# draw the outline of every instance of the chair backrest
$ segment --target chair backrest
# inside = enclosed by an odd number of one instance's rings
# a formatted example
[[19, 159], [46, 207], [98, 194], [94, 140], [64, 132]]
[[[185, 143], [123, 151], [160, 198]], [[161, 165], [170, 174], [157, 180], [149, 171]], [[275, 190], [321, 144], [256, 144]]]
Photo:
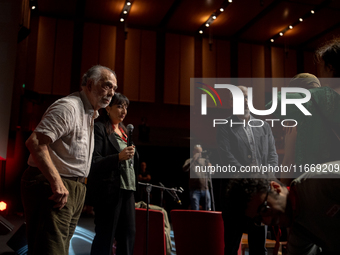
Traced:
[[[161, 211], [149, 209], [149, 228], [148, 251], [148, 255], [166, 255], [165, 231], [164, 226], [164, 216]], [[146, 209], [140, 208], [136, 208], [136, 231], [134, 251], [134, 255], [145, 255], [146, 253]]]
[[224, 254], [224, 226], [221, 212], [209, 211], [179, 210], [173, 210], [169, 213], [171, 214], [172, 224], [174, 232], [176, 252], [177, 255], [219, 255]]

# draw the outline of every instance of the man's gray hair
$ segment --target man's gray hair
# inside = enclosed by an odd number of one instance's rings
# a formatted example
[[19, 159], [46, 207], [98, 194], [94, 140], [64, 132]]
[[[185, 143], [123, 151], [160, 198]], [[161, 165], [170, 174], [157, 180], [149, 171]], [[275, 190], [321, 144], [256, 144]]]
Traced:
[[198, 148], [202, 148], [202, 146], [198, 144], [194, 146], [194, 149]]
[[95, 84], [97, 84], [101, 77], [101, 70], [105, 69], [111, 72], [117, 79], [116, 74], [114, 71], [107, 67], [99, 65], [94, 65], [96, 66], [93, 66], [83, 75], [82, 80], [81, 86], [86, 86], [88, 80], [91, 79], [93, 80]]

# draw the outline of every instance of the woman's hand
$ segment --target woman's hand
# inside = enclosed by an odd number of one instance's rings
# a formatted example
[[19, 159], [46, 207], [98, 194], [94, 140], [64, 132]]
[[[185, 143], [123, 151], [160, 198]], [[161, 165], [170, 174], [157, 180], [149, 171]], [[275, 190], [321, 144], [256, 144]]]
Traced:
[[127, 147], [122, 150], [119, 154], [119, 161], [122, 161], [127, 160], [133, 158], [135, 151], [135, 146], [133, 145], [128, 147]]

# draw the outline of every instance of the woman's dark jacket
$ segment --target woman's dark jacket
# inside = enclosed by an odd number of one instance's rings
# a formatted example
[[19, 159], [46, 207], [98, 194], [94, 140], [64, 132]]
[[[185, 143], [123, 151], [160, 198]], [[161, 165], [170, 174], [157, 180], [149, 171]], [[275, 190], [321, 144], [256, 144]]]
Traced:
[[[100, 203], [110, 203], [114, 197], [117, 197], [120, 191], [120, 164], [125, 161], [119, 162], [120, 147], [115, 137], [115, 133], [107, 134], [104, 123], [98, 122], [94, 124], [95, 144], [91, 168], [87, 183], [87, 187], [86, 204], [94, 206]], [[139, 158], [136, 150], [134, 157], [133, 165], [135, 172], [135, 177], [136, 189], [138, 189], [138, 183], [137, 178], [138, 174]]]

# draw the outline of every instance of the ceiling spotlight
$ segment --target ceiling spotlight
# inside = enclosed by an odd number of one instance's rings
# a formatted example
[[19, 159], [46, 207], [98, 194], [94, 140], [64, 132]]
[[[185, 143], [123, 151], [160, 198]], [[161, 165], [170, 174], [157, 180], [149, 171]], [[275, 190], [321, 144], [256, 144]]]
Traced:
[[211, 17], [214, 19], [214, 21], [217, 17], [215, 15]]
[[203, 30], [199, 30], [199, 33], [202, 34], [203, 34]]
[[293, 26], [291, 25], [290, 24], [289, 29], [293, 29]]
[[304, 20], [301, 18], [299, 18], [299, 21], [302, 22]]
[[37, 7], [34, 6], [32, 6], [32, 10], [33, 10]]
[[125, 3], [125, 4], [120, 14], [120, 22], [125, 22], [125, 19], [127, 19], [127, 17], [131, 8], [132, 2], [132, 0], [126, 0]]
[[229, 3], [232, 3], [232, 0], [228, 0]]
[[274, 42], [274, 39], [269, 40], [272, 42]]
[[311, 13], [314, 14], [315, 13], [314, 10], [311, 10]]
[[220, 12], [224, 12], [224, 8], [220, 8]]
[[209, 24], [207, 23], [204, 25], [207, 27], [209, 27]]
[[278, 34], [281, 36], [283, 36], [283, 33], [281, 32]]

